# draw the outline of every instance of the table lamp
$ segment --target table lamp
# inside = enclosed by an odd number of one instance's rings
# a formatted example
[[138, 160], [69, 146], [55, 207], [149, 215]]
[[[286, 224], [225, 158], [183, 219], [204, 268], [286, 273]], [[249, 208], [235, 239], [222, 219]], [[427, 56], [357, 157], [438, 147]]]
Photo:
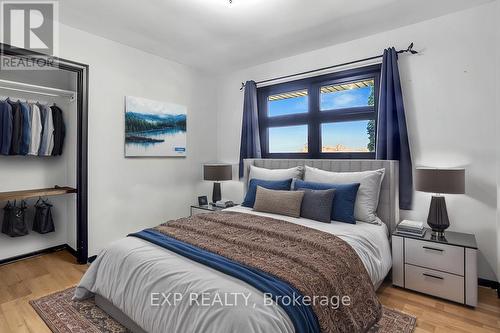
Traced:
[[450, 225], [446, 205], [445, 198], [442, 194], [465, 194], [465, 169], [461, 168], [428, 168], [422, 167], [416, 169], [416, 191], [435, 193], [432, 197], [430, 205], [427, 223], [431, 228], [435, 236], [440, 237], [444, 237], [444, 232]]
[[213, 163], [215, 164], [204, 164], [204, 180], [209, 181], [214, 181], [212, 197], [212, 203], [215, 204], [215, 202], [220, 201], [222, 197], [221, 194], [221, 186], [220, 181], [232, 180], [232, 164]]

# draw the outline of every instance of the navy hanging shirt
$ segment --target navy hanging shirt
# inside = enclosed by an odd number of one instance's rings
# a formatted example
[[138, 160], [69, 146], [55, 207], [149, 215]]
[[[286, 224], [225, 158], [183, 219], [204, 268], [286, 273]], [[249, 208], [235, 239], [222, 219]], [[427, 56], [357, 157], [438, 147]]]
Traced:
[[12, 108], [12, 139], [10, 149], [10, 155], [19, 155], [21, 146], [22, 138], [22, 114], [20, 104], [21, 103], [17, 102], [9, 101]]
[[1, 155], [9, 155], [11, 147], [12, 135], [12, 107], [8, 101], [0, 101], [0, 112], [1, 122], [0, 120], [1, 125], [0, 150]]
[[22, 116], [22, 129], [21, 142], [19, 154], [22, 155], [28, 155], [29, 149], [31, 138], [31, 125], [30, 108], [28, 104], [23, 102], [19, 102], [20, 107]]

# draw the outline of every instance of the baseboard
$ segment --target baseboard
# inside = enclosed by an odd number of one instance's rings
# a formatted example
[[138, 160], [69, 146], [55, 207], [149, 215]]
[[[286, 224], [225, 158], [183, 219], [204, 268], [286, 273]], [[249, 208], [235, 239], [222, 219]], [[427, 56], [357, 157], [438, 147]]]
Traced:
[[485, 279], [479, 278], [478, 281], [479, 286], [488, 287], [492, 289], [496, 289], [498, 298], [500, 298], [500, 283], [496, 281]]
[[31, 252], [24, 254], [3, 259], [0, 260], [0, 265], [3, 265], [28, 258], [38, 256], [44, 254], [55, 252], [63, 250], [67, 250], [69, 246], [66, 244], [63, 244], [55, 246], [36, 251]]
[[478, 280], [478, 284], [481, 286], [488, 287], [494, 289], [498, 289], [499, 285], [500, 286], [499, 282], [491, 280], [480, 278]]
[[[21, 260], [42, 255], [59, 251], [64, 250], [68, 251], [71, 255], [77, 258], [77, 251], [67, 244], [59, 245], [31, 252], [16, 256], [11, 257], [4, 259], [0, 259], [0, 266], [11, 263]], [[88, 263], [92, 263], [97, 257], [96, 255], [88, 258]]]
[[67, 251], [76, 258], [77, 256], [77, 251], [70, 246], [71, 245], [65, 244], [66, 248]]

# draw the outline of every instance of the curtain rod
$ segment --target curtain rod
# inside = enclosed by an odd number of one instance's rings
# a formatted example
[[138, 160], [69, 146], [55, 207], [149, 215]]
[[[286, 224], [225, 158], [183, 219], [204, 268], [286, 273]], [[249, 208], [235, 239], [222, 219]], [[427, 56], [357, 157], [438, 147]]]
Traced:
[[[260, 84], [294, 77], [313, 73], [322, 71], [335, 68], [349, 65], [361, 62], [372, 60], [383, 57], [383, 55], [379, 55], [357, 60], [348, 62], [334, 65], [321, 68], [302, 72], [283, 76], [270, 79], [263, 80], [255, 83]], [[413, 49], [414, 43], [412, 42], [407, 49], [397, 51], [398, 54], [406, 53], [408, 52], [411, 54], [418, 54], [418, 52]], [[241, 83], [240, 91], [244, 89], [246, 83]]]

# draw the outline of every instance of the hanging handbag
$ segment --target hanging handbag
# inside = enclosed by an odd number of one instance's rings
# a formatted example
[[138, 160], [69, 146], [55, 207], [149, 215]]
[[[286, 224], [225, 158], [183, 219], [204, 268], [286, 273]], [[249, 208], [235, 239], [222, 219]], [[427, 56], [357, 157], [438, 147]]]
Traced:
[[41, 234], [45, 234], [47, 233], [54, 232], [55, 230], [51, 209], [52, 205], [47, 201], [39, 198], [35, 206], [35, 213], [33, 223], [33, 230]]
[[13, 206], [9, 201], [4, 208], [4, 218], [2, 228], [2, 233], [6, 234], [12, 237], [16, 237], [23, 236], [28, 234], [28, 228], [25, 221], [25, 211], [27, 207], [25, 201], [21, 201], [21, 203], [18, 208], [15, 201]]

